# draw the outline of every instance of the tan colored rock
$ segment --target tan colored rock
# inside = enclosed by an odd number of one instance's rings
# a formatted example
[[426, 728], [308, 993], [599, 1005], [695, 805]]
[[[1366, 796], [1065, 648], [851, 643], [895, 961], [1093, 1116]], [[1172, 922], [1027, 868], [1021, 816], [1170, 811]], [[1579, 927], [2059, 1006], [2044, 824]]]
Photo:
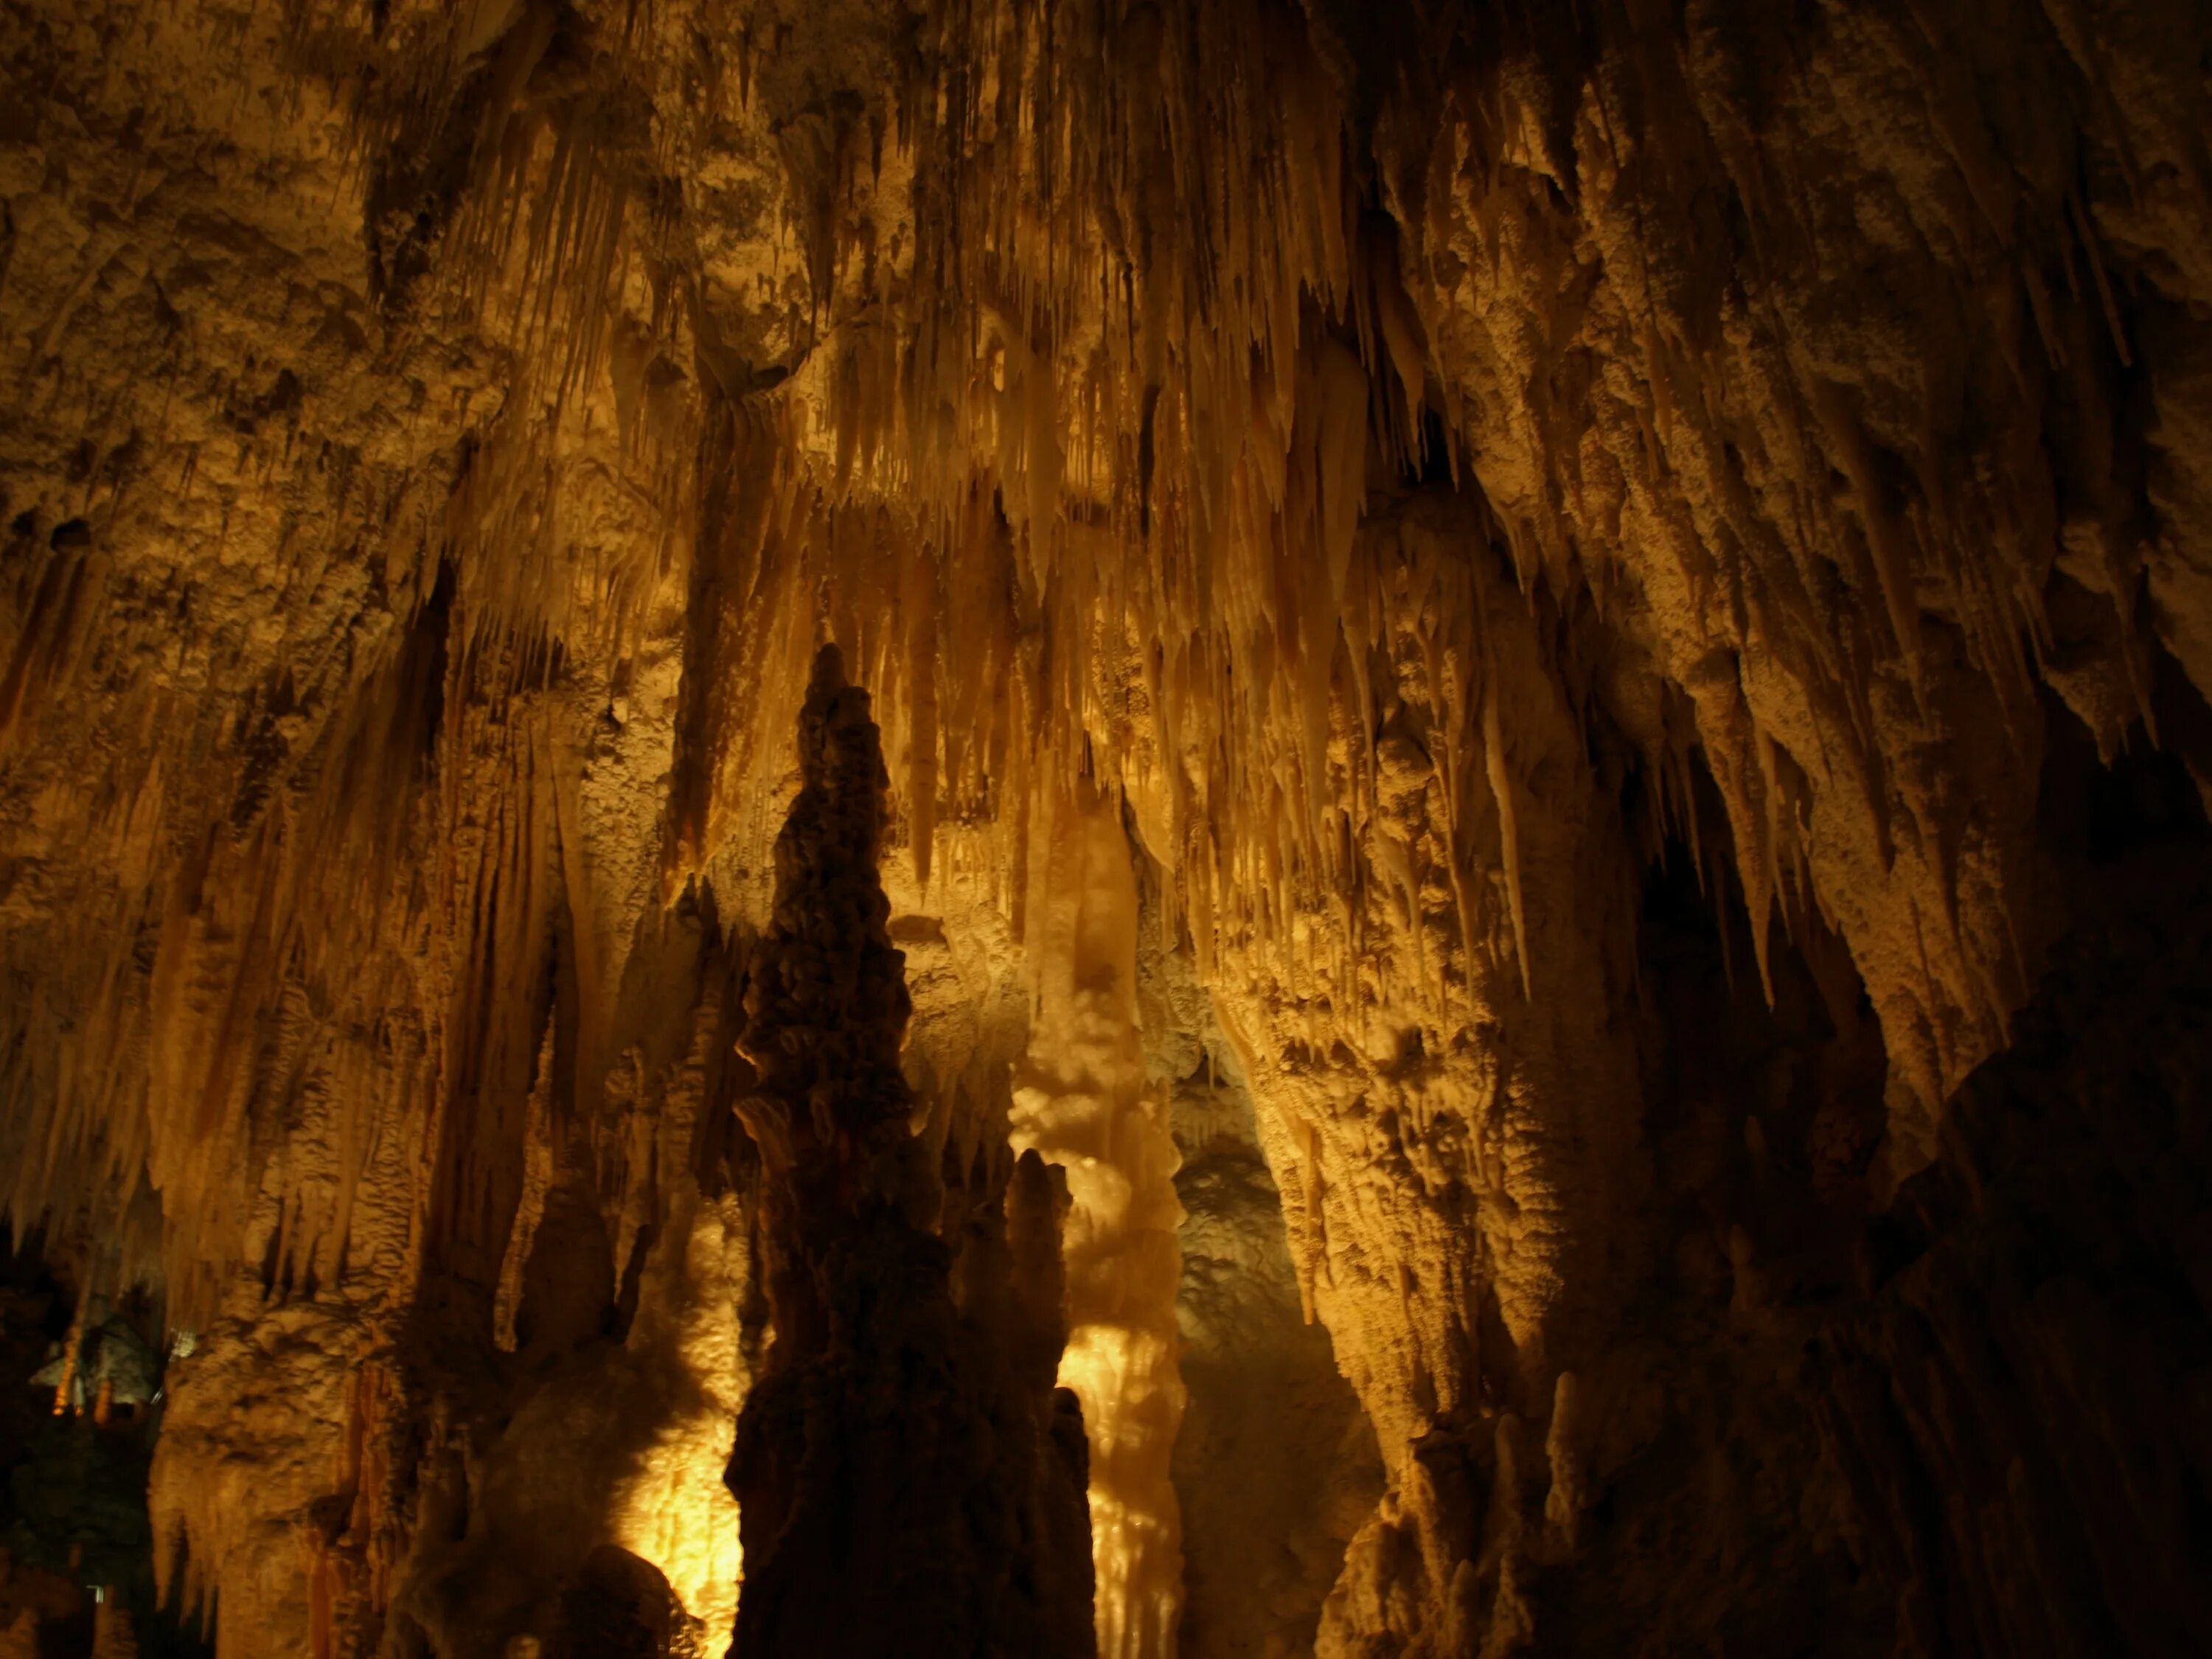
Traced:
[[[1871, 1298], [1887, 1209], [1954, 1153], [1952, 1101], [2009, 1043], [2051, 949], [2103, 902], [2102, 873], [2187, 840], [2170, 757], [2212, 790], [2212, 223], [2202, 9], [2175, 0], [1468, 5], [508, 0], [461, 4], [22, 0], [0, 28], [0, 1205], [68, 1270], [146, 1291], [200, 1349], [173, 1366], [151, 1505], [164, 1555], [216, 1604], [226, 1656], [558, 1650], [571, 1601], [716, 1648], [743, 1605], [723, 1461], [769, 1340], [760, 1165], [733, 1110], [761, 1081], [735, 1048], [776, 911], [773, 847], [802, 774], [791, 738], [820, 643], [835, 640], [882, 730], [884, 917], [915, 1011], [875, 1149], [939, 1244], [962, 1328], [1005, 1334], [1011, 1285], [1041, 1296], [1057, 1200], [1016, 1142], [1131, 1178], [1127, 1213], [1070, 1179], [1069, 1317], [1142, 1339], [1145, 1567], [1102, 1628], [1176, 1628], [1171, 1507], [1229, 1526], [1248, 1509], [1163, 1484], [1176, 1434], [1175, 1256], [1235, 1264], [1218, 1291], [1322, 1396], [1322, 1337], [1374, 1433], [1386, 1481], [1314, 1626], [1320, 1652], [1434, 1656], [1625, 1639], [1557, 1586], [1606, 1583], [1656, 1643], [1778, 1642], [1761, 1583], [1829, 1598], [1855, 1644], [1889, 1651], [1871, 1595], [1932, 1545], [1866, 1555], [1911, 1435], [1845, 1481], [1781, 1358], [1819, 1299]], [[1167, 1102], [1201, 1051], [1233, 1058], [1261, 1158], [1223, 1216], [1176, 1221]], [[1114, 949], [1073, 949], [1067, 801], [1080, 793], [1113, 881]], [[1283, 1535], [1346, 1542], [1338, 1474], [1315, 1471]], [[1295, 1646], [1318, 1567], [1263, 1574]], [[1285, 1413], [1341, 1469], [1342, 1404]], [[1309, 1337], [1278, 1331], [1285, 1265]]]

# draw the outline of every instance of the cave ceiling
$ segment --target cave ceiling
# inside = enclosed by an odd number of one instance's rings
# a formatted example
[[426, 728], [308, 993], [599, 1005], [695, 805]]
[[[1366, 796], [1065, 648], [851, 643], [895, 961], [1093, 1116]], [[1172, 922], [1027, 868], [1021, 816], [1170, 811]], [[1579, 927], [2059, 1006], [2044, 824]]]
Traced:
[[[2195, 1054], [2154, 988], [2195, 983], [2212, 717], [2212, 15], [2193, 0], [1583, 0], [1581, 5], [1200, 0], [8, 0], [0, 23], [0, 1206], [55, 1267], [67, 1374], [111, 1303], [167, 1358], [143, 1548], [226, 1656], [631, 1652], [579, 1633], [612, 1606], [649, 1653], [808, 1653], [921, 1617], [948, 1653], [1103, 1655], [1620, 1653], [2185, 1652], [2212, 1635], [2203, 1568], [2212, 1179], [2197, 1100], [2148, 1108], [2051, 1031], [2128, 1056]], [[851, 1356], [880, 1340], [931, 1355], [933, 1441], [903, 1440], [880, 1539], [924, 1602], [1018, 1534], [1028, 1568], [925, 1617], [873, 1591], [832, 1636], [740, 1600], [822, 1607], [799, 1441], [898, 1390]], [[896, 1542], [957, 1434], [980, 1447], [958, 1539]], [[2075, 1226], [2106, 1277], [2070, 1290], [1993, 1242]], [[2137, 1196], [2099, 1231], [2048, 1188], [2061, 1158]], [[903, 1286], [905, 1323], [872, 1323], [867, 1262]]]

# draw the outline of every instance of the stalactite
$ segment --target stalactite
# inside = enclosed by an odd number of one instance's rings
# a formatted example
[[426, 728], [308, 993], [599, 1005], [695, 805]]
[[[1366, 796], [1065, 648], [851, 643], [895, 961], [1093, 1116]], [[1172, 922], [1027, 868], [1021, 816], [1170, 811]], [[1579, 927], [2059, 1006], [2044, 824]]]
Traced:
[[[1137, 860], [1249, 1089], [1300, 1294], [1371, 1419], [1389, 1481], [1319, 1626], [1322, 1651], [1510, 1650], [1590, 1599], [1542, 1588], [1614, 1547], [1590, 1516], [1644, 1433], [1622, 1345], [1786, 1314], [1831, 1245], [1797, 1234], [1887, 1203], [1944, 1150], [1954, 1097], [2008, 1042], [2100, 849], [2134, 807], [2066, 830], [2081, 730], [2114, 777], [2169, 750], [2212, 790], [2212, 403], [2203, 16], [2178, 0], [1535, 7], [982, 0], [209, 6], [27, 0], [0, 21], [0, 1203], [17, 1226], [104, 1241], [103, 1285], [145, 1285], [201, 1346], [176, 1367], [154, 1517], [240, 1652], [566, 1640], [562, 1612], [659, 1581], [689, 1639], [719, 1640], [736, 1604], [721, 1440], [759, 1358], [750, 1143], [729, 1127], [741, 1092], [773, 1157], [839, 1158], [919, 1245], [934, 1344], [988, 1355], [949, 1395], [1025, 1423], [1031, 1474], [1070, 1434], [1037, 1371], [1050, 1176], [1016, 1142], [1068, 1170], [1068, 1293], [1103, 1505], [1100, 1628], [1112, 1650], [1164, 1651], [1172, 1624], [1172, 1158], [1119, 943]], [[808, 1149], [770, 1015], [732, 1049], [754, 935], [778, 928], [775, 843], [811, 761], [789, 729], [826, 636], [873, 692], [887, 781], [863, 837], [934, 981], [902, 1085], [888, 988], [868, 1053], [872, 1152]], [[1688, 867], [1719, 974], [1683, 1013], [1790, 1057], [1711, 1084], [1742, 1108], [1718, 1141], [1650, 1015], [1708, 939], [1652, 896]], [[798, 1356], [836, 1310], [786, 1241], [778, 1334]], [[541, 1492], [519, 1424], [574, 1453]], [[529, 1572], [492, 1572], [537, 1516], [547, 1541]], [[1804, 1216], [1775, 1219], [1799, 1163], [1820, 1173]], [[608, 1376], [638, 1390], [622, 1419], [593, 1403]], [[884, 970], [884, 918], [854, 927]]]

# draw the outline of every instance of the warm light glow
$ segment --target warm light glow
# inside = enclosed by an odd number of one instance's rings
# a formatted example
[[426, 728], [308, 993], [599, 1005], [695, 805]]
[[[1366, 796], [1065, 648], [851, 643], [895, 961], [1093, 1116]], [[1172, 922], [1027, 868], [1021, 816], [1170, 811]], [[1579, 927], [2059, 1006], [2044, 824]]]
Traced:
[[1178, 1163], [1164, 1099], [1146, 1081], [1135, 1005], [1137, 900], [1128, 847], [1117, 815], [1103, 799], [1062, 801], [1048, 819], [1033, 857], [1032, 945], [1040, 981], [1030, 1054], [1015, 1091], [1012, 1142], [1018, 1152], [1033, 1147], [1066, 1171], [1072, 1204], [1063, 1237], [1070, 1336], [1058, 1376], [1080, 1399], [1091, 1448], [1090, 1492], [1099, 1659], [1169, 1659], [1182, 1601], [1180, 1516], [1169, 1469], [1185, 1399], [1177, 1369], [1176, 1297], [1181, 1266], [1176, 1232], [1182, 1214], [1172, 1180]]
[[1101, 1659], [1149, 1659], [1172, 1655], [1182, 1603], [1180, 1515], [1166, 1473], [1184, 1402], [1174, 1346], [1154, 1332], [1093, 1321], [1075, 1326], [1058, 1377], [1080, 1398], [1091, 1444], [1091, 1477], [1088, 1494], [1097, 1581], [1096, 1615]]
[[659, 1569], [684, 1611], [704, 1627], [707, 1651], [720, 1654], [734, 1626], [742, 1565], [738, 1506], [725, 1481], [747, 1378], [739, 1351], [735, 1309], [739, 1290], [730, 1275], [742, 1255], [732, 1247], [741, 1225], [733, 1207], [709, 1202], [690, 1217], [685, 1249], [655, 1262], [669, 1285], [714, 1286], [720, 1294], [644, 1296], [628, 1346], [647, 1373], [662, 1367], [665, 1380], [681, 1379], [669, 1408], [655, 1414], [655, 1429], [611, 1499], [611, 1540]]
[[642, 1455], [637, 1471], [618, 1488], [612, 1503], [613, 1541], [659, 1569], [687, 1613], [704, 1625], [719, 1651], [734, 1625], [741, 1564], [738, 1507], [723, 1480], [733, 1437], [734, 1419], [707, 1411], [670, 1423]]

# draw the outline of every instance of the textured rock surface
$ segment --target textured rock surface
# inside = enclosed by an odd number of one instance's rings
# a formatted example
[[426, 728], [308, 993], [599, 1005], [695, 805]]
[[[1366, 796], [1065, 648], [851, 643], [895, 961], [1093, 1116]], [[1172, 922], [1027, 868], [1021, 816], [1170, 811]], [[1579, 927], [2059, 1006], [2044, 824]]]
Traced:
[[1011, 1123], [1014, 1144], [1062, 1170], [1070, 1201], [1062, 1234], [1069, 1342], [1059, 1371], [1080, 1402], [1091, 1449], [1087, 1487], [1097, 1571], [1097, 1649], [1101, 1659], [1162, 1659], [1173, 1653], [1181, 1616], [1182, 1555], [1179, 1496], [1170, 1472], [1185, 1401], [1177, 1364], [1180, 1204], [1175, 1178], [1178, 1158], [1166, 1099], [1148, 1078], [1140, 1017], [1139, 890], [1133, 852], [1115, 804], [1081, 785], [1038, 813], [1037, 883], [1030, 896], [1030, 963], [1037, 983], [1030, 1048], [1018, 1073]]
[[1334, 1361], [1326, 1332], [1305, 1323], [1281, 1222], [1281, 1201], [1256, 1139], [1249, 1094], [1218, 1072], [1211, 1055], [1175, 1092], [1176, 1138], [1184, 1158], [1176, 1182], [1183, 1207], [1181, 1374], [1189, 1398], [1175, 1456], [1174, 1480], [1184, 1516], [1184, 1613], [1178, 1651], [1196, 1655], [1288, 1656], [1310, 1651], [1323, 1601], [1340, 1571], [1346, 1547], [1380, 1497], [1382, 1471], [1372, 1431]]
[[741, 1416], [729, 1483], [741, 1506], [747, 1565], [732, 1655], [743, 1659], [890, 1651], [941, 1656], [1090, 1656], [1093, 1598], [1081, 1419], [1053, 1382], [1066, 1332], [1049, 1189], [1041, 1162], [1025, 1158], [1008, 1189], [998, 1259], [965, 1273], [966, 1308], [955, 1305], [951, 1250], [931, 1230], [943, 1198], [898, 1061], [909, 1006], [901, 954], [889, 942], [889, 903], [878, 877], [886, 777], [866, 693], [848, 684], [834, 645], [818, 655], [799, 726], [802, 785], [777, 843], [774, 915], [753, 964], [742, 1048], [757, 1076], [737, 1109], [761, 1157], [760, 1228], [774, 1340]]
[[[885, 937], [907, 954], [913, 1141], [885, 1135], [972, 1322], [1064, 1232], [1077, 1322], [1127, 1340], [1129, 1598], [1100, 1617], [1202, 1656], [1241, 1508], [1175, 1482], [1171, 1446], [1225, 1449], [1189, 1263], [1236, 1262], [1224, 1307], [1280, 1308], [1280, 1267], [1253, 1225], [1261, 1170], [1171, 1183], [1176, 1101], [1208, 1051], [1247, 1095], [1296, 1290], [1375, 1437], [1383, 1489], [1311, 1598], [1358, 1465], [1356, 1425], [1316, 1404], [1284, 1560], [1254, 1563], [1235, 1640], [1368, 1658], [1530, 1650], [1998, 1651], [2203, 1644], [2172, 1552], [2203, 1548], [2197, 1488], [2089, 1480], [2140, 1455], [2179, 1471], [2202, 1311], [1983, 1260], [2011, 1225], [2095, 1248], [2155, 1212], [2176, 1273], [2198, 1273], [2191, 1140], [2141, 1140], [1999, 1072], [2056, 943], [2099, 918], [2104, 871], [2198, 855], [2138, 832], [2186, 775], [2212, 787], [2212, 18], [2190, 0], [1586, 0], [1577, 6], [1134, 0], [16, 0], [0, 27], [0, 1198], [77, 1289], [137, 1287], [196, 1350], [169, 1364], [149, 1522], [164, 1571], [212, 1602], [225, 1655], [520, 1654], [602, 1618], [717, 1650], [736, 1619], [741, 1518], [720, 1478], [769, 1334], [761, 1159], [734, 1109], [759, 1082], [739, 1053], [816, 647], [834, 639], [884, 732]], [[2015, 1222], [1961, 1219], [1958, 1134], [2022, 1172]], [[2040, 1191], [2039, 1146], [2079, 1133], [2115, 1165], [2077, 1204]], [[1040, 1134], [1082, 1217], [1013, 1158], [1018, 1069]], [[1110, 939], [1066, 927], [1074, 839]], [[2123, 1413], [2102, 1353], [2160, 1383]], [[2078, 1510], [2098, 1565], [2056, 1569]], [[1188, 1376], [1169, 1364], [1181, 1248]], [[2103, 1019], [2061, 988], [2051, 1020]]]

